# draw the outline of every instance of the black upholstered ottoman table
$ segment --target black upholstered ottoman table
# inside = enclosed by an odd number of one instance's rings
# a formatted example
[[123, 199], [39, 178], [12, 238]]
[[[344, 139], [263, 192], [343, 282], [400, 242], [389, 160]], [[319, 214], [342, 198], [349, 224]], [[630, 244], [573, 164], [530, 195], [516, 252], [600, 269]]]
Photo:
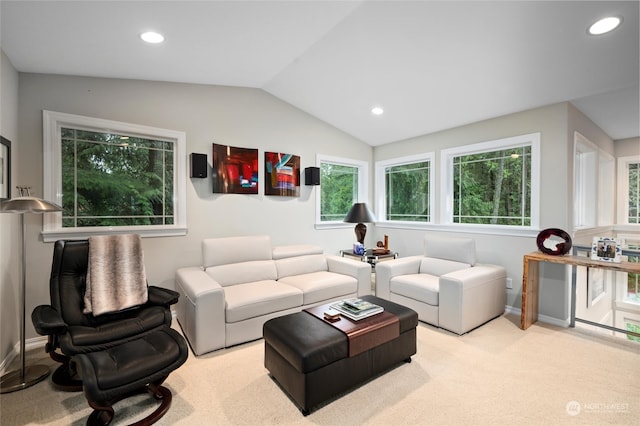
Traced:
[[[357, 322], [344, 317], [334, 323], [324, 320], [319, 314], [325, 307], [319, 307], [269, 320], [264, 324], [263, 333], [265, 344], [265, 366], [273, 378], [290, 397], [305, 415], [309, 414], [312, 408], [330, 400], [403, 362], [409, 362], [416, 351], [416, 330], [418, 319], [416, 312], [404, 306], [373, 296], [363, 296], [362, 299], [383, 307], [385, 312]], [[353, 324], [370, 320], [369, 324], [356, 329], [352, 332], [342, 330], [352, 328]]]

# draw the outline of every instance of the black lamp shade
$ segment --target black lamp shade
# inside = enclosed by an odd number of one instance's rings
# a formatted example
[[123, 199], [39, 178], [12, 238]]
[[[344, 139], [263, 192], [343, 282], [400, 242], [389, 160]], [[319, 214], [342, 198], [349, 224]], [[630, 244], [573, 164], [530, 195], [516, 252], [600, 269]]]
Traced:
[[350, 210], [344, 220], [344, 222], [351, 223], [371, 223], [377, 221], [373, 213], [369, 209], [365, 203], [355, 203]]

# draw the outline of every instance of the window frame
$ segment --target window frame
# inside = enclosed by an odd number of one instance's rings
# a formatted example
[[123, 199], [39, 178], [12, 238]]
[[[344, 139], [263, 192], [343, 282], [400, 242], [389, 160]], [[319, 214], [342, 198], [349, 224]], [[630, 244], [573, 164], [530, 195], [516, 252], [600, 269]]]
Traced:
[[[540, 133], [538, 132], [488, 141], [441, 150], [440, 169], [441, 176], [440, 207], [440, 222], [442, 226], [453, 231], [500, 234], [505, 235], [536, 235], [539, 229], [540, 215]], [[527, 146], [531, 146], [531, 198], [530, 203], [531, 217], [529, 226], [509, 225], [496, 225], [454, 223], [453, 218], [454, 207], [453, 203], [454, 199], [453, 158], [464, 155], [469, 155]]]
[[100, 227], [62, 227], [62, 212], [44, 214], [42, 235], [44, 243], [66, 238], [86, 238], [93, 235], [103, 235], [127, 233], [137, 233], [144, 237], [177, 236], [187, 235], [186, 208], [186, 136], [185, 132], [90, 117], [43, 110], [43, 135], [44, 161], [43, 174], [45, 199], [62, 205], [62, 192], [61, 129], [65, 127], [102, 132], [107, 131], [137, 137], [166, 140], [174, 142], [174, 185], [173, 192], [175, 213], [173, 225], [120, 226]]
[[[381, 226], [410, 229], [419, 229], [426, 228], [435, 223], [436, 210], [435, 181], [435, 152], [428, 152], [414, 155], [383, 160], [375, 162], [375, 187], [377, 192], [375, 213], [378, 221], [377, 224]], [[387, 205], [386, 194], [386, 187], [385, 170], [389, 167], [419, 163], [421, 162], [429, 162], [429, 212], [430, 220], [423, 222], [392, 220], [387, 220], [385, 214]]]
[[629, 223], [628, 208], [629, 197], [628, 196], [629, 192], [628, 179], [629, 164], [640, 163], [640, 155], [631, 155], [633, 156], [617, 157], [617, 225], [622, 225], [640, 229], [640, 223]]
[[[329, 163], [343, 166], [354, 167], [358, 169], [358, 193], [356, 202], [364, 202], [368, 204], [368, 162], [364, 161], [340, 157], [316, 154], [316, 167], [321, 168], [321, 163]], [[321, 195], [321, 191], [317, 189], [316, 194], [315, 223], [315, 229], [321, 229], [342, 228], [353, 227], [353, 224], [346, 223], [342, 221], [321, 221], [321, 208], [322, 204]]]
[[573, 180], [573, 229], [580, 230], [613, 225], [614, 215], [614, 190], [615, 184], [614, 157], [604, 151], [576, 130], [574, 137], [573, 162], [574, 167]]

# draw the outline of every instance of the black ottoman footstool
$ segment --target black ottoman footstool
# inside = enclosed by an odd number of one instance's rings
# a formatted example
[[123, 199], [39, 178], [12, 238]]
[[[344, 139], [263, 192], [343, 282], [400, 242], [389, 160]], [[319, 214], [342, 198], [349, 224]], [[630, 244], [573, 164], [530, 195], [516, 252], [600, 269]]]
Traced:
[[[265, 344], [265, 366], [273, 378], [290, 397], [306, 416], [312, 409], [367, 381], [401, 363], [411, 361], [411, 356], [416, 353], [416, 329], [418, 322], [417, 312], [403, 306], [374, 296], [362, 296], [363, 299], [383, 307], [385, 311], [394, 314], [399, 319], [399, 336], [352, 356], [349, 356], [349, 342], [346, 334], [329, 323], [305, 311], [271, 319], [264, 324], [263, 333]], [[340, 321], [351, 321], [343, 317]]]
[[172, 396], [170, 390], [161, 385], [170, 373], [182, 365], [188, 357], [188, 348], [184, 338], [176, 331], [165, 325], [164, 327], [136, 339], [102, 351], [77, 355], [73, 357], [82, 378], [84, 394], [89, 404], [94, 410], [87, 421], [87, 425], [108, 425], [114, 417], [113, 404], [122, 399], [143, 392], [149, 392], [157, 399], [162, 401], [159, 407], [143, 420], [141, 424], [153, 424], [166, 413], [170, 407]]

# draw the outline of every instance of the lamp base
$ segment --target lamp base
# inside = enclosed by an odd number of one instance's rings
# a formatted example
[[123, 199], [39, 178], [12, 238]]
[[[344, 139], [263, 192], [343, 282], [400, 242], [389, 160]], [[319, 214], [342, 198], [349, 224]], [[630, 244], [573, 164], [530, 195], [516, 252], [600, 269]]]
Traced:
[[45, 379], [50, 373], [49, 367], [44, 365], [32, 365], [25, 367], [24, 376], [20, 369], [11, 371], [7, 373], [0, 378], [0, 394], [8, 393], [29, 387]]
[[366, 235], [367, 229], [366, 225], [363, 224], [363, 223], [359, 223], [355, 226], [355, 230], [356, 238], [359, 243], [364, 245], [364, 240]]

